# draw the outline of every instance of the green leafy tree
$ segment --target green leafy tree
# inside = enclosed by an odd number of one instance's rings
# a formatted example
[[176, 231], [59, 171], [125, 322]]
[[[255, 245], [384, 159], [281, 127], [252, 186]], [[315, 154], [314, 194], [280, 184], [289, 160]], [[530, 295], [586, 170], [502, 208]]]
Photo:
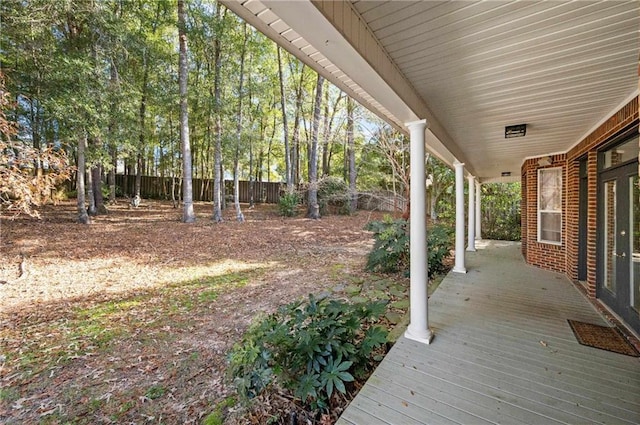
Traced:
[[481, 223], [482, 237], [487, 239], [508, 240], [520, 241], [521, 237], [521, 186], [519, 182], [517, 183], [486, 183], [481, 185]]

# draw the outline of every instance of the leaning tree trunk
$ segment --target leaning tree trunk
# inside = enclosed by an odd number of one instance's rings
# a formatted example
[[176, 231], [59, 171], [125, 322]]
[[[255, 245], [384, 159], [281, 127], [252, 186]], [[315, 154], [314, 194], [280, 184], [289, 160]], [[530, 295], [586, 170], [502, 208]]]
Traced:
[[187, 40], [185, 22], [184, 0], [178, 0], [179, 54], [179, 80], [180, 102], [180, 137], [182, 145], [183, 167], [183, 202], [184, 208], [182, 221], [186, 223], [192, 223], [196, 219], [193, 206], [192, 173], [191, 153], [189, 135], [188, 119], [187, 86], [188, 67], [187, 60]]
[[77, 157], [77, 183], [76, 187], [77, 193], [77, 200], [78, 222], [85, 224], [90, 224], [90, 219], [85, 206], [85, 178], [86, 168], [85, 155], [86, 137], [79, 138]]
[[318, 186], [318, 166], [317, 162], [318, 139], [318, 135], [322, 97], [322, 92], [324, 79], [319, 73], [318, 75], [312, 125], [312, 129], [311, 146], [309, 156], [309, 179], [308, 202], [308, 218], [318, 219], [320, 218], [320, 214], [317, 196]]

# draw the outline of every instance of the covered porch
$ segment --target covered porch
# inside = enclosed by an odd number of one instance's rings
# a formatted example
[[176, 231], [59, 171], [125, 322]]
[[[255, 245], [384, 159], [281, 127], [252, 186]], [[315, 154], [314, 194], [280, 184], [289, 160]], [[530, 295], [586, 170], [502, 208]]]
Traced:
[[567, 319], [609, 326], [608, 323], [566, 276], [528, 265], [523, 261], [519, 244], [509, 242], [477, 241], [476, 252], [467, 254], [467, 274], [449, 273], [429, 301], [429, 323], [435, 334], [434, 343], [427, 345], [405, 338], [398, 341], [341, 417], [338, 424], [471, 424], [494, 423], [519, 424], [585, 423], [640, 424], [640, 362], [638, 358], [580, 345], [573, 334]]

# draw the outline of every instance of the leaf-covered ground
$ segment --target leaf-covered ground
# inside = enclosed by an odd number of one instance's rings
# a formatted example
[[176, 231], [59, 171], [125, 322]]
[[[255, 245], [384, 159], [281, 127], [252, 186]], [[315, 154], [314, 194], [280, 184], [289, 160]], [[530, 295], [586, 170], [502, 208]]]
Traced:
[[256, 315], [312, 293], [348, 293], [372, 278], [364, 272], [365, 256], [372, 244], [371, 234], [362, 229], [367, 221], [381, 218], [381, 213], [360, 212], [353, 216], [329, 216], [316, 221], [303, 218], [280, 218], [272, 205], [245, 210], [246, 223], [235, 223], [232, 209], [226, 210], [226, 221], [217, 225], [211, 221], [211, 204], [196, 204], [198, 220], [195, 224], [179, 223], [181, 212], [168, 203], [145, 201], [137, 210], [124, 203], [110, 206], [110, 215], [95, 218], [91, 226], [76, 225], [73, 201], [41, 210], [42, 220], [3, 217], [0, 223], [0, 423], [16, 424], [199, 423], [230, 392], [224, 380], [225, 355]]

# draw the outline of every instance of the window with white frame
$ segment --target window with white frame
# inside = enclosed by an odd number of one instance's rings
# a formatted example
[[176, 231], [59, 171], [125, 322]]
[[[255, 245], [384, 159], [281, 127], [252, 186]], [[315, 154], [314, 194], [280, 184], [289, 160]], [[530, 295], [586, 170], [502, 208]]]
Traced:
[[562, 220], [562, 168], [548, 168], [538, 170], [538, 241], [544, 243], [561, 244]]

